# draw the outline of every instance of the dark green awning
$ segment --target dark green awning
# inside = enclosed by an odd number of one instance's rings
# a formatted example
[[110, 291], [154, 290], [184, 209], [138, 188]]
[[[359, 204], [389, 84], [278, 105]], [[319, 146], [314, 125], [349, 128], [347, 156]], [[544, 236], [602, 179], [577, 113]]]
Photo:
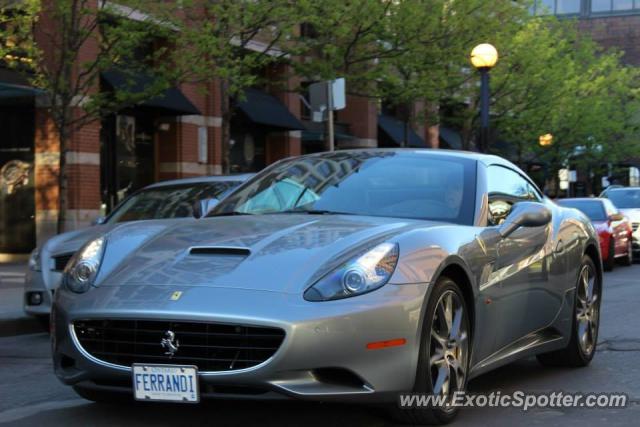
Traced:
[[[192, 104], [189, 100], [179, 89], [173, 87], [166, 90], [160, 95], [148, 100], [142, 102], [135, 107], [140, 107], [154, 109], [169, 115], [201, 115], [200, 110]], [[110, 70], [105, 72], [101, 73], [103, 80], [113, 89], [126, 90], [135, 93], [141, 93], [148, 89], [153, 83], [153, 77], [140, 73], [128, 73], [118, 70]]]
[[0, 67], [0, 98], [17, 98], [32, 97], [45, 92], [40, 89], [35, 88], [30, 85], [28, 78], [24, 74], [12, 69]]
[[[403, 142], [405, 137], [405, 124], [403, 121], [387, 115], [382, 114], [378, 116], [378, 127], [395, 143], [400, 146]], [[407, 130], [408, 142], [408, 147], [425, 147], [426, 145], [423, 139], [418, 136], [413, 129], [409, 126]]]
[[28, 86], [16, 85], [0, 82], [0, 98], [11, 98], [32, 97], [44, 92], [42, 90]]
[[237, 102], [237, 106], [253, 123], [288, 130], [305, 130], [304, 126], [288, 109], [282, 102], [275, 97], [263, 91], [253, 88], [245, 89], [243, 99]]
[[439, 138], [441, 143], [441, 148], [447, 148], [455, 150], [462, 150], [462, 139], [460, 133], [452, 129], [446, 127], [440, 126], [439, 129]]

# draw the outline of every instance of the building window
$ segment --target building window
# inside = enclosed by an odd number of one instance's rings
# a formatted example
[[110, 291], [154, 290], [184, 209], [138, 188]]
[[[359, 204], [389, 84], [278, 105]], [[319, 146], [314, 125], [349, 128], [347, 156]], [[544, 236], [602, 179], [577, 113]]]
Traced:
[[598, 13], [616, 13], [635, 10], [640, 12], [640, 0], [591, 0], [591, 12]]
[[534, 5], [534, 13], [537, 15], [544, 15], [553, 14], [558, 15], [579, 14], [581, 10], [581, 0], [537, 0]]

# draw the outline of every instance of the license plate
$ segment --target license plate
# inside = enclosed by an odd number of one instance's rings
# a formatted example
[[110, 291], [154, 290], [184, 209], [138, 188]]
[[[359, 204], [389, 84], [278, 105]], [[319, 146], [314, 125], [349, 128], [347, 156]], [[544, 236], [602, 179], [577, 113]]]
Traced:
[[194, 403], [199, 402], [199, 395], [197, 369], [195, 366], [163, 365], [133, 364], [132, 369], [134, 394], [135, 400], [175, 402]]

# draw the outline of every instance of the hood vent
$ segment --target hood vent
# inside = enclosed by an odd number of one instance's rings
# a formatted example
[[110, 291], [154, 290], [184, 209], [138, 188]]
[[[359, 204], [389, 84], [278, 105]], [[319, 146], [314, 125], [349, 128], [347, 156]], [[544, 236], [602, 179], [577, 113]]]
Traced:
[[199, 246], [195, 247], [191, 247], [189, 251], [190, 255], [217, 255], [240, 256], [245, 257], [249, 256], [251, 252], [248, 248], [236, 247], [210, 246]]

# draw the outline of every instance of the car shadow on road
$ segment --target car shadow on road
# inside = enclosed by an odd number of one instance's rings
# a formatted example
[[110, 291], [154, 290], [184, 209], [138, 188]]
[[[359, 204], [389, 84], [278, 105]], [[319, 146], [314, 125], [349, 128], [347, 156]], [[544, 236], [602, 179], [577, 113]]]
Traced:
[[46, 426], [63, 426], [67, 427], [78, 426], [106, 427], [123, 426], [176, 426], [181, 425], [198, 426], [202, 425], [239, 426], [255, 425], [266, 426], [303, 426], [307, 427], [335, 425], [362, 426], [384, 426], [391, 425], [376, 411], [369, 407], [354, 405], [329, 404], [293, 401], [243, 401], [206, 401], [196, 406], [175, 404], [159, 404], [135, 403], [114, 405], [93, 403], [38, 413], [15, 421], [5, 425], [16, 426], [33, 426], [46, 419]]

